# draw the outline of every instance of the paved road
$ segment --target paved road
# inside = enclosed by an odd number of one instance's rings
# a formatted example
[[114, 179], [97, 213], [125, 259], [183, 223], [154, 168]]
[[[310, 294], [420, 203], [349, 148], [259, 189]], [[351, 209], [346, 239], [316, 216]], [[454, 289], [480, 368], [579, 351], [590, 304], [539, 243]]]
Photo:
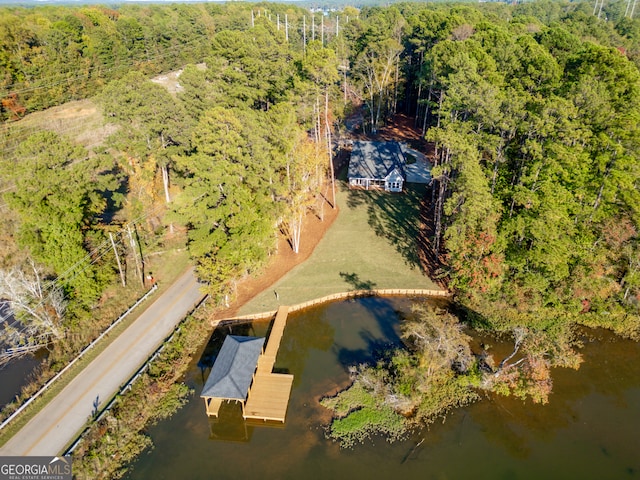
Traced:
[[139, 316], [137, 320], [115, 340], [28, 423], [0, 449], [0, 455], [17, 455], [40, 456], [58, 455], [77, 436], [96, 407], [102, 407], [117, 391], [140, 367], [149, 356], [173, 330], [180, 321], [203, 297], [192, 269], [188, 269], [179, 279]]

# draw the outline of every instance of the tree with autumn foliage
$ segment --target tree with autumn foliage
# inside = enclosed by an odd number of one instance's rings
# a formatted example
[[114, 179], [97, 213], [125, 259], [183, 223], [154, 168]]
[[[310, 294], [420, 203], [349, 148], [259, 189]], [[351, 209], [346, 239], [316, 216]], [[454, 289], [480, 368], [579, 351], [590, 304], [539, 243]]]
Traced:
[[521, 18], [507, 25], [478, 18], [472, 20], [466, 34], [437, 41], [425, 55], [422, 82], [431, 84], [429, 112], [427, 138], [435, 143], [437, 154], [433, 171], [432, 193], [435, 230], [433, 244], [442, 261], [452, 287], [473, 325], [498, 332], [527, 331], [521, 342], [517, 340], [518, 359], [495, 370], [486, 385], [545, 401], [551, 386], [548, 370], [554, 366], [577, 366], [575, 328], [579, 324], [604, 326], [640, 339], [637, 275], [639, 190], [640, 76], [637, 67], [617, 50], [584, 41], [556, 26], [548, 28], [529, 18], [530, 29], [522, 29]]
[[283, 194], [287, 205], [285, 217], [283, 224], [283, 230], [289, 239], [294, 253], [299, 253], [302, 232], [303, 222], [306, 215], [316, 209], [323, 210], [325, 201], [321, 191], [327, 177], [327, 152], [325, 147], [316, 143], [307, 136], [306, 132], [298, 131], [296, 133], [292, 151], [288, 155], [288, 159], [286, 167], [286, 187]]
[[425, 304], [416, 304], [411, 317], [402, 324], [402, 337], [405, 347], [393, 350], [375, 365], [358, 365], [350, 368], [352, 383], [348, 388], [331, 397], [322, 398], [321, 404], [333, 412], [333, 419], [328, 431], [328, 436], [340, 442], [341, 446], [348, 447], [376, 435], [383, 435], [390, 441], [401, 438], [412, 428], [430, 423], [450, 409], [470, 403], [478, 398], [473, 389], [480, 381], [477, 365], [469, 346], [470, 338], [457, 318], [448, 311]]

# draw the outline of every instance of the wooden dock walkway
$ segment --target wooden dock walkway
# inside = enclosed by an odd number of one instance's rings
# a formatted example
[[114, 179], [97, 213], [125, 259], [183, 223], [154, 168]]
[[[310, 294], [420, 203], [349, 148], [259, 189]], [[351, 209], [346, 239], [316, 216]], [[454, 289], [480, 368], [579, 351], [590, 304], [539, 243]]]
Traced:
[[272, 372], [286, 324], [289, 307], [281, 306], [278, 310], [272, 327], [264, 353], [260, 356], [252, 384], [249, 390], [244, 412], [244, 418], [278, 421], [284, 422], [293, 381], [293, 375], [283, 374], [277, 374]]
[[257, 372], [262, 373], [271, 373], [275, 362], [286, 324], [288, 315], [289, 307], [285, 306], [281, 306], [278, 310], [271, 331], [269, 335], [267, 344], [264, 352], [259, 359]]
[[[232, 391], [233, 395], [223, 393], [227, 390], [215, 389], [211, 391], [208, 385], [212, 378], [217, 379], [217, 376], [212, 377], [211, 372], [201, 396], [205, 402], [206, 411], [208, 416], [218, 417], [219, 411], [223, 401], [241, 401], [244, 419], [284, 422], [293, 381], [294, 375], [273, 373], [273, 369], [286, 324], [289, 307], [281, 306], [278, 310], [266, 344], [257, 358], [253, 357], [252, 361], [247, 360], [248, 354], [239, 355], [231, 361], [220, 360], [224, 375], [218, 375], [224, 380], [230, 379], [232, 385], [236, 385], [238, 378], [245, 377], [244, 393]], [[228, 337], [223, 346], [221, 353], [231, 338], [241, 342], [241, 339], [265, 340], [251, 337]], [[214, 367], [218, 366], [219, 356]], [[218, 381], [214, 380], [213, 385]]]

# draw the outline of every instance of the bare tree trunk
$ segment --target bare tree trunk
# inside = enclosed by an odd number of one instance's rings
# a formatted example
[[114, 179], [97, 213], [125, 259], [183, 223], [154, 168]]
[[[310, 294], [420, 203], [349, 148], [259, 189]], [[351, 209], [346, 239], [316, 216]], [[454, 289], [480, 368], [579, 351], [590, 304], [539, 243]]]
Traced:
[[419, 83], [417, 95], [415, 114], [414, 128], [415, 127], [417, 128], [419, 120], [420, 110], [420, 104], [422, 92], [422, 78]]
[[395, 77], [394, 86], [393, 112], [395, 116], [396, 112], [397, 114], [397, 100], [398, 92], [399, 70], [399, 55], [396, 59]]
[[126, 287], [126, 280], [121, 264], [118, 252], [111, 232], [109, 232], [109, 236], [114, 252], [121, 279], [121, 284], [122, 282], [123, 287]]
[[439, 186], [439, 190], [438, 197], [436, 201], [435, 210], [435, 221], [434, 244], [434, 248], [436, 257], [439, 256], [442, 222], [442, 212], [443, 208], [444, 196], [446, 189], [445, 178], [441, 177], [438, 181]]
[[378, 95], [378, 104], [376, 110], [375, 122], [376, 128], [376, 134], [377, 132], [377, 127], [380, 123], [380, 117], [382, 100], [383, 98], [382, 91], [380, 91]]
[[136, 273], [141, 282], [141, 285], [144, 289], [144, 279], [141, 265], [139, 264], [142, 263], [138, 261], [138, 251], [135, 239], [131, 229], [131, 225], [128, 223], [127, 228], [131, 248], [134, 256], [136, 268]]
[[[436, 256], [439, 256], [442, 232], [442, 217], [443, 209], [449, 178], [446, 172], [443, 173], [438, 180], [439, 184], [438, 199], [437, 197], [435, 208], [435, 221], [434, 242], [435, 248], [434, 248]], [[442, 153], [446, 154], [442, 164], [448, 164], [450, 160], [450, 151], [448, 147], [444, 147], [447, 149]]]
[[601, 185], [596, 199], [593, 206], [592, 210], [591, 217], [593, 217], [593, 215], [598, 208], [602, 198], [604, 187], [604, 180]]
[[333, 156], [331, 134], [331, 129], [329, 124], [328, 115], [328, 88], [325, 91], [325, 126], [327, 134], [327, 144], [329, 155], [329, 161], [331, 181], [332, 191], [332, 208], [335, 210], [336, 206], [335, 175], [333, 163]]
[[425, 105], [425, 109], [423, 122], [422, 129], [422, 136], [424, 137], [426, 133], [427, 122], [430, 108], [430, 101], [432, 93], [432, 91], [433, 79], [431, 79], [429, 86], [429, 88], [427, 98]]
[[170, 194], [169, 189], [169, 179], [168, 166], [166, 165], [161, 165], [161, 170], [163, 182], [165, 197], [166, 202], [167, 204], [171, 202]]
[[442, 90], [440, 92], [439, 100], [439, 104], [437, 120], [437, 125], [438, 129], [440, 127], [441, 115], [441, 114], [443, 99], [444, 94]]
[[372, 88], [370, 98], [371, 103], [370, 107], [371, 127], [371, 131], [374, 135], [377, 131], [374, 118], [375, 101], [374, 98], [375, 98], [374, 93]]
[[303, 54], [306, 55], [306, 15], [303, 15]]
[[299, 251], [301, 238], [301, 233], [303, 221], [303, 216], [302, 212], [298, 212], [293, 215], [289, 223], [289, 236], [291, 243], [292, 248], [294, 253], [298, 255]]
[[343, 76], [344, 82], [344, 106], [346, 106], [347, 102], [347, 76], [346, 78], [347, 67], [348, 66], [344, 65], [343, 72], [344, 78]]
[[[166, 203], [169, 204], [171, 201], [169, 189], [169, 180], [168, 165], [162, 165], [161, 170], [162, 176]], [[169, 229], [170, 235], [174, 233], [173, 223], [169, 223]]]
[[496, 374], [497, 374], [504, 368], [508, 361], [512, 359], [518, 352], [521, 345], [526, 335], [526, 330], [520, 327], [516, 327], [513, 332], [515, 341], [514, 348], [511, 354], [509, 355], [501, 361], [497, 369]]
[[502, 158], [502, 146], [499, 146], [496, 153], [496, 159], [495, 159], [493, 172], [492, 179], [491, 193], [493, 196], [495, 189], [495, 187], [497, 179], [497, 175], [500, 161]]
[[321, 129], [321, 122], [320, 117], [321, 119], [319, 100], [319, 95], [316, 95], [316, 103], [314, 107], [314, 112], [315, 120], [314, 118], [315, 126], [315, 134], [316, 144], [320, 145]]

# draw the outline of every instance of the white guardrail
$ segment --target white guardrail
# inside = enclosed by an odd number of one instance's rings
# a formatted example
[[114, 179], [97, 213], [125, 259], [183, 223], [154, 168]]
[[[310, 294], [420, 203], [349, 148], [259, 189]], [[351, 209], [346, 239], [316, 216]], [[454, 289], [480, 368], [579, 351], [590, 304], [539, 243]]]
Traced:
[[154, 284], [150, 290], [116, 320], [101, 334], [81, 351], [72, 361], [53, 377], [49, 380], [33, 395], [5, 420], [0, 425], [0, 431], [4, 428], [35, 400], [41, 395], [75, 364], [114, 328], [137, 307], [149, 297], [153, 293], [157, 290], [159, 284]]
[[183, 322], [191, 315], [202, 305], [203, 305], [208, 297], [205, 296], [186, 314], [169, 336], [165, 338], [152, 354], [124, 385], [121, 386], [118, 391], [112, 397], [107, 404], [95, 417], [91, 419], [69, 448], [64, 451], [63, 456], [71, 455], [93, 424], [100, 421], [110, 410], [117, 399], [131, 389], [133, 385], [138, 379], [148, 368], [151, 364], [160, 354], [168, 343], [172, 341], [173, 337], [181, 330]]

